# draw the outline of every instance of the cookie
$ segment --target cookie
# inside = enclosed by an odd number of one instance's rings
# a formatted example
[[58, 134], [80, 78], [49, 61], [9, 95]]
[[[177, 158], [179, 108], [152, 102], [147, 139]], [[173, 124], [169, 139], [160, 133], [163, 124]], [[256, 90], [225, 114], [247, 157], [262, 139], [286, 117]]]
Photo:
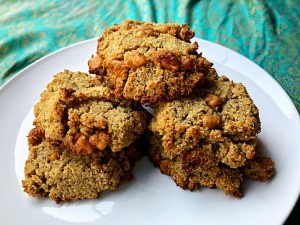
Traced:
[[197, 53], [198, 45], [196, 42], [190, 44], [190, 39], [194, 36], [194, 32], [190, 30], [189, 25], [167, 24], [157, 24], [150, 22], [143, 22], [127, 20], [119, 24], [117, 24], [105, 30], [102, 36], [98, 39], [97, 54], [90, 59], [88, 63], [90, 72], [98, 75], [106, 79], [113, 86], [115, 95], [126, 99], [151, 104], [163, 100], [172, 100], [181, 96], [185, 96], [191, 94], [196, 85], [200, 85], [203, 81], [204, 76], [212, 65], [201, 54]]
[[151, 133], [149, 140], [150, 144], [149, 156], [154, 165], [159, 167], [162, 173], [172, 176], [176, 184], [185, 189], [195, 190], [203, 186], [212, 188], [215, 187], [222, 189], [226, 194], [241, 197], [243, 193], [241, 187], [244, 177], [249, 177], [255, 180], [265, 181], [271, 178], [274, 173], [274, 163], [271, 158], [267, 158], [258, 152], [257, 141], [257, 135], [260, 131], [260, 122], [258, 110], [247, 92], [246, 88], [241, 83], [235, 83], [224, 76], [218, 76], [214, 69], [210, 69], [206, 77], [204, 85], [201, 89], [197, 89], [193, 95], [172, 101], [164, 101], [157, 103], [154, 107], [154, 115], [150, 122], [149, 129]]
[[243, 180], [243, 175], [239, 170], [230, 168], [224, 165], [220, 165], [216, 157], [214, 157], [214, 149], [210, 143], [203, 143], [201, 146], [197, 147], [190, 151], [184, 152], [174, 157], [170, 157], [168, 150], [165, 149], [162, 144], [162, 137], [154, 133], [149, 138], [149, 157], [155, 167], [159, 167], [162, 173], [171, 176], [176, 184], [182, 188], [192, 190], [200, 189], [201, 186], [212, 188], [216, 187], [222, 189], [226, 194], [238, 197], [242, 196], [241, 184]]
[[204, 88], [196, 94], [187, 97], [172, 101], [159, 102], [154, 109], [154, 116], [150, 122], [149, 129], [162, 137], [162, 146], [167, 149], [171, 158], [184, 152], [189, 151], [196, 147], [200, 146], [204, 143], [209, 143], [213, 145], [217, 159], [231, 168], [237, 168], [244, 165], [245, 161], [251, 158], [255, 155], [256, 141], [256, 135], [260, 130], [260, 122], [257, 108], [248, 94], [245, 87], [239, 83], [235, 83], [224, 76], [219, 76], [212, 70], [206, 81]]
[[116, 153], [111, 152], [107, 149], [103, 150], [100, 154], [79, 155], [61, 143], [47, 142], [43, 132], [37, 128], [33, 128], [28, 137], [29, 147], [29, 156], [25, 165], [25, 178], [22, 182], [24, 191], [33, 197], [48, 197], [58, 203], [78, 200], [83, 199], [91, 199], [98, 198], [104, 190], [115, 191], [120, 184], [129, 181], [132, 177], [132, 169], [136, 160], [140, 158], [140, 154], [134, 143], [129, 146]]
[[71, 149], [79, 154], [87, 154], [99, 152], [107, 148], [114, 152], [119, 151], [133, 143], [144, 130], [146, 126], [147, 117], [147, 113], [140, 105], [124, 100], [117, 100], [109, 87], [100, 82], [98, 78], [85, 73], [77, 72], [65, 71], [57, 74], [51, 82], [47, 85], [47, 89], [42, 93], [40, 101], [35, 105], [34, 112], [35, 116], [34, 125], [44, 133], [47, 141], [58, 142], [63, 142], [68, 145]]
[[242, 169], [243, 173], [248, 177], [254, 180], [264, 182], [269, 180], [275, 173], [275, 168], [274, 170], [275, 165], [274, 161], [269, 157], [266, 156], [259, 151], [257, 150], [255, 157], [254, 157], [246, 162], [244, 167]]
[[196, 147], [189, 151], [183, 152], [181, 154], [171, 158], [168, 151], [162, 146], [162, 137], [156, 134], [151, 132], [148, 138], [149, 144], [148, 156], [154, 165], [159, 168], [162, 173], [171, 176], [176, 184], [183, 189], [196, 190], [200, 189], [201, 187], [218, 188], [224, 191], [225, 195], [231, 195], [238, 198], [243, 196], [242, 184], [246, 177], [257, 181], [268, 181], [275, 173], [275, 162], [269, 157], [264, 156], [257, 148], [254, 157], [246, 161], [244, 165], [236, 169], [231, 168], [219, 161], [215, 154], [215, 150], [212, 144], [205, 142], [200, 146]]

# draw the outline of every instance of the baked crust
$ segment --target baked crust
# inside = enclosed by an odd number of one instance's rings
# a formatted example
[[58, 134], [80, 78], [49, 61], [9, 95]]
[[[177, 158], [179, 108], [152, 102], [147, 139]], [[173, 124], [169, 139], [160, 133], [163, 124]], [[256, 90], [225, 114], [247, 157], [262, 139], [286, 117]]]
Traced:
[[87, 154], [94, 153], [104, 150], [107, 146], [112, 152], [120, 151], [122, 148], [127, 147], [136, 140], [146, 127], [147, 117], [146, 111], [140, 105], [124, 100], [117, 99], [110, 88], [103, 83], [97, 78], [85, 73], [78, 72], [64, 71], [56, 75], [53, 81], [48, 84], [46, 89], [41, 95], [41, 99], [35, 106], [34, 110], [35, 116], [34, 125], [44, 133], [47, 141], [61, 141], [68, 145], [71, 149], [79, 154]]
[[192, 190], [198, 189], [202, 186], [222, 189], [226, 194], [241, 197], [243, 194], [241, 186], [245, 177], [260, 181], [268, 181], [274, 174], [274, 163], [271, 158], [266, 157], [259, 152], [257, 144], [257, 135], [260, 131], [260, 125], [259, 112], [249, 95], [245, 87], [239, 83], [235, 83], [224, 76], [218, 76], [214, 69], [210, 69], [206, 76], [204, 85], [200, 88], [195, 90], [194, 94], [186, 97], [171, 101], [162, 101], [154, 105], [154, 114], [149, 126], [150, 133], [149, 140], [149, 157], [155, 166], [159, 167], [162, 173], [169, 175], [173, 178], [176, 184], [182, 188]]
[[190, 44], [190, 39], [194, 36], [194, 32], [190, 30], [189, 25], [167, 24], [157, 24], [150, 22], [143, 22], [127, 20], [119, 24], [117, 24], [105, 30], [103, 34], [98, 41], [97, 54], [89, 60], [89, 64], [90, 72], [103, 77], [112, 84], [116, 95], [124, 98], [130, 100], [138, 101], [142, 103], [154, 103], [163, 99], [171, 100], [191, 94], [195, 86], [201, 84], [204, 76], [212, 65], [197, 52], [198, 46], [197, 42]]
[[150, 122], [149, 129], [162, 137], [162, 145], [169, 153], [171, 158], [182, 153], [202, 146], [202, 143], [211, 143], [215, 149], [218, 160], [231, 168], [237, 168], [244, 165], [245, 161], [251, 158], [255, 155], [256, 141], [256, 136], [260, 129], [259, 111], [248, 94], [245, 87], [239, 83], [235, 83], [224, 76], [219, 77], [212, 71], [206, 82], [206, 86], [193, 95], [173, 101], [167, 101], [159, 102], [154, 108], [154, 115]]
[[158, 167], [162, 173], [171, 176], [176, 184], [181, 188], [191, 190], [191, 191], [200, 189], [202, 187], [217, 188], [223, 190], [226, 195], [231, 195], [238, 198], [243, 196], [242, 184], [246, 177], [258, 181], [267, 181], [271, 179], [275, 173], [275, 164], [271, 158], [265, 156], [257, 149], [254, 157], [246, 161], [243, 166], [235, 169], [228, 166], [220, 161], [215, 153], [216, 150], [212, 144], [204, 141], [201, 146], [198, 146], [192, 149], [171, 157], [168, 151], [162, 146], [162, 137], [154, 133], [150, 132], [148, 137], [149, 145], [148, 155], [154, 166]]
[[136, 160], [142, 156], [134, 144], [115, 153], [107, 149], [98, 154], [79, 155], [62, 143], [58, 142], [49, 142], [37, 128], [33, 128], [28, 137], [29, 141], [29, 155], [25, 165], [25, 178], [22, 182], [23, 190], [33, 197], [48, 197], [58, 203], [78, 200], [83, 199], [89, 199], [98, 198], [101, 192], [106, 190], [115, 191], [120, 184], [131, 180], [132, 176], [132, 169]]

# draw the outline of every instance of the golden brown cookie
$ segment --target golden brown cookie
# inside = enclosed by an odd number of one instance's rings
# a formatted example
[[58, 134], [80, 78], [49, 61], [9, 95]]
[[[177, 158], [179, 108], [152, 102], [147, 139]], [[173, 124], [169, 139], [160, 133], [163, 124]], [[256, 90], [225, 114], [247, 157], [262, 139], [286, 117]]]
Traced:
[[136, 160], [140, 158], [140, 154], [134, 143], [128, 147], [114, 153], [106, 149], [99, 154], [78, 155], [66, 146], [60, 143], [47, 142], [41, 130], [34, 128], [29, 134], [28, 138], [29, 142], [29, 156], [25, 165], [25, 178], [22, 182], [24, 191], [33, 197], [41, 196], [42, 197], [48, 197], [58, 203], [84, 199], [89, 199], [98, 198], [101, 192], [106, 190], [115, 191], [118, 186], [122, 183], [130, 180], [133, 177], [131, 172]]
[[248, 160], [243, 168], [243, 173], [248, 177], [254, 180], [261, 181], [266, 181], [268, 180], [274, 175], [275, 171], [274, 169], [275, 165], [274, 161], [269, 157], [264, 156], [261, 152], [257, 151], [254, 158]]
[[162, 146], [168, 150], [171, 157], [192, 149], [199, 146], [204, 142], [214, 145], [216, 155], [221, 162], [232, 168], [237, 168], [244, 165], [245, 161], [251, 158], [255, 155], [256, 139], [256, 135], [260, 130], [260, 122], [257, 108], [251, 99], [243, 85], [239, 83], [234, 83], [224, 76], [220, 77], [212, 70], [206, 81], [205, 86], [197, 94], [176, 100], [160, 102], [154, 107], [154, 115], [148, 128], [162, 137]]
[[149, 155], [154, 164], [159, 167], [162, 172], [172, 176], [177, 185], [183, 188], [187, 188], [191, 190], [197, 189], [201, 186], [221, 188], [225, 193], [238, 197], [242, 196], [241, 186], [244, 176], [257, 180], [264, 181], [268, 180], [274, 173], [274, 162], [269, 158], [262, 156], [257, 150], [257, 135], [260, 131], [260, 123], [258, 110], [247, 92], [246, 88], [241, 83], [235, 83], [224, 76], [219, 77], [214, 69], [210, 69], [209, 73], [207, 73], [205, 82], [201, 89], [197, 89], [193, 95], [172, 101], [163, 101], [154, 105], [154, 115], [150, 122], [149, 128], [153, 133], [149, 139], [150, 143]]
[[88, 61], [90, 72], [103, 77], [111, 83], [117, 96], [120, 96], [126, 99], [138, 101], [142, 103], [154, 103], [160, 100], [172, 100], [181, 96], [185, 96], [191, 94], [195, 86], [201, 84], [204, 76], [212, 65], [197, 52], [198, 46], [197, 42], [190, 44], [190, 39], [194, 36], [194, 32], [186, 25], [170, 24], [157, 24], [150, 22], [145, 22], [126, 20], [105, 30], [103, 34], [98, 41], [97, 54]]
[[85, 73], [65, 71], [56, 75], [53, 81], [47, 85], [47, 89], [41, 94], [41, 99], [36, 105], [34, 109], [35, 116], [34, 125], [44, 133], [47, 141], [59, 141], [69, 145], [71, 149], [79, 154], [87, 154], [102, 151], [107, 148], [114, 152], [120, 151], [122, 148], [127, 147], [136, 140], [146, 127], [147, 114], [143, 108], [137, 104], [124, 100], [117, 100], [109, 87], [100, 82], [98, 78]]
[[184, 189], [195, 190], [202, 188], [200, 187], [218, 188], [224, 191], [225, 194], [234, 196], [239, 198], [243, 196], [242, 184], [245, 178], [247, 177], [257, 181], [268, 181], [273, 176], [275, 172], [274, 168], [275, 164], [271, 158], [265, 156], [256, 149], [256, 155], [251, 159], [247, 160], [243, 166], [235, 169], [231, 168], [219, 161], [218, 157], [215, 153], [215, 149], [213, 144], [205, 142], [191, 150], [183, 152], [178, 155], [171, 157], [167, 149], [164, 148], [162, 144], [162, 137], [152, 132], [148, 137], [149, 147], [148, 155], [153, 164], [160, 169], [162, 173], [171, 176], [177, 185]]
[[153, 132], [149, 139], [149, 157], [155, 166], [159, 167], [162, 173], [171, 176], [176, 184], [182, 188], [192, 190], [200, 189], [201, 186], [212, 188], [216, 187], [222, 189], [226, 194], [233, 195], [240, 198], [242, 195], [241, 184], [243, 180], [243, 174], [237, 169], [232, 169], [220, 163], [216, 156], [215, 157], [213, 146], [209, 143], [203, 143], [201, 146], [197, 147], [190, 151], [183, 152], [178, 155], [171, 157], [168, 151], [162, 146], [162, 137], [154, 133]]

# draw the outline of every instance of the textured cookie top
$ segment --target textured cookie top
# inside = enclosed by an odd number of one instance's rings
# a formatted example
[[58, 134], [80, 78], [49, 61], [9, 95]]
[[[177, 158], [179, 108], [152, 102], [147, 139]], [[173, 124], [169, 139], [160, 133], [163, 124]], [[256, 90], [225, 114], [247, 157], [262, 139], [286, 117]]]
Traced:
[[47, 140], [52, 141], [61, 141], [70, 145], [71, 149], [80, 154], [86, 154], [101, 151], [108, 147], [115, 152], [123, 148], [128, 146], [142, 133], [146, 126], [146, 112], [138, 105], [125, 100], [120, 101], [115, 98], [112, 90], [97, 78], [85, 73], [65, 71], [56, 75], [53, 81], [47, 85], [47, 89], [41, 94], [41, 99], [35, 106], [34, 110], [35, 116], [34, 125], [44, 133]]
[[190, 44], [190, 39], [194, 36], [194, 32], [186, 25], [170, 24], [157, 24], [149, 22], [143, 22], [128, 20], [120, 24], [117, 24], [104, 31], [103, 35], [98, 39], [97, 55], [92, 57], [89, 61], [90, 72], [105, 77], [113, 86], [116, 94], [127, 99], [138, 101], [145, 103], [154, 103], [162, 99], [167, 99], [171, 100], [183, 96], [191, 94], [195, 86], [203, 81], [204, 75], [212, 65], [196, 51], [198, 47], [197, 43]]
[[217, 151], [218, 159], [234, 169], [245, 164], [246, 159], [252, 158], [255, 153], [256, 135], [260, 130], [260, 121], [258, 115], [258, 110], [249, 96], [244, 86], [239, 83], [235, 83], [224, 76], [219, 77], [212, 70], [205, 83], [205, 88], [200, 91], [195, 95], [169, 102], [162, 102], [158, 103], [154, 110], [154, 116], [151, 121], [149, 127], [150, 130], [162, 136], [162, 145], [169, 153], [171, 158], [184, 152], [203, 145], [203, 143], [207, 143], [212, 144]]
[[242, 188], [243, 177], [249, 177], [254, 180], [263, 181], [269, 180], [274, 174], [274, 167], [275, 165], [271, 158], [265, 156], [256, 149], [256, 153], [253, 158], [246, 160], [243, 166], [235, 169], [229, 167], [224, 163], [219, 161], [218, 148], [211, 142], [205, 142], [189, 151], [182, 152], [181, 154], [174, 157], [170, 157], [169, 151], [162, 146], [162, 138], [157, 134], [153, 133], [149, 137], [149, 156], [154, 165], [160, 168], [162, 173], [172, 176], [172, 177], [177, 185], [184, 189], [196, 190], [203, 186], [212, 188], [216, 187], [223, 190], [226, 194], [240, 197], [243, 195]]
[[58, 203], [62, 201], [65, 202], [69, 201], [89, 198], [90, 199], [99, 197], [100, 193], [105, 190], [115, 191], [120, 183], [128, 181], [132, 176], [131, 171], [135, 162], [140, 156], [135, 145], [131, 145], [127, 148], [116, 153], [106, 150], [101, 154], [78, 155], [62, 144], [55, 143], [46, 141], [44, 136], [37, 128], [33, 128], [28, 136], [29, 148], [29, 155], [25, 165], [25, 178], [22, 183], [25, 192], [34, 197], [37, 196], [49, 197]]
[[184, 189], [194, 190], [198, 189], [202, 186], [213, 188], [216, 187], [222, 189], [227, 194], [233, 195], [239, 198], [242, 194], [240, 186], [243, 179], [242, 173], [237, 169], [232, 169], [218, 163], [217, 159], [214, 155], [214, 151], [211, 144], [207, 143], [203, 144], [201, 148], [196, 148], [192, 151], [182, 153], [170, 160], [168, 152], [162, 145], [162, 140], [160, 136], [154, 133], [149, 139], [150, 144], [149, 155], [150, 159], [155, 166], [159, 167], [162, 173], [172, 176], [172, 177], [177, 185]]
[[[66, 140], [70, 143], [72, 148], [79, 153], [86, 152], [93, 152], [94, 146], [98, 150], [104, 150], [107, 146], [114, 152], [118, 151], [125, 147], [129, 146], [144, 130], [146, 126], [146, 111], [137, 111], [133, 110], [128, 102], [124, 102], [119, 104], [115, 104], [110, 102], [96, 101], [89, 101], [69, 109], [68, 116], [68, 125], [69, 129], [66, 136]], [[81, 144], [81, 139], [83, 142], [83, 147]]]

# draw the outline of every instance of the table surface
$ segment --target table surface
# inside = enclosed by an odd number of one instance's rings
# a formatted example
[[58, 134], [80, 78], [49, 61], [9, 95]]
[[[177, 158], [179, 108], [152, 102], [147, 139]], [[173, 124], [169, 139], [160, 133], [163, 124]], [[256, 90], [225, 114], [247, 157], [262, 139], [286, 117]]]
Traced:
[[[290, 97], [299, 112], [300, 108], [300, 62], [299, 58], [300, 48], [300, 12], [297, 1], [290, 0], [272, 1], [259, 0], [255, 1], [249, 1], [229, 0], [225, 1], [209, 0], [205, 1], [195, 0], [162, 1], [158, 0], [97, 1], [90, 0], [58, 1], [54, 0], [40, 1], [8, 1], [0, 0], [0, 53], [1, 57], [0, 66], [0, 87], [4, 84], [19, 71], [40, 58], [61, 48], [80, 41], [100, 36], [104, 29], [125, 19], [132, 19], [157, 22], [186, 23], [195, 31], [195, 36], [204, 39], [220, 44], [240, 53], [263, 68], [280, 84]], [[297, 204], [285, 224], [300, 224], [300, 204], [299, 199]]]

